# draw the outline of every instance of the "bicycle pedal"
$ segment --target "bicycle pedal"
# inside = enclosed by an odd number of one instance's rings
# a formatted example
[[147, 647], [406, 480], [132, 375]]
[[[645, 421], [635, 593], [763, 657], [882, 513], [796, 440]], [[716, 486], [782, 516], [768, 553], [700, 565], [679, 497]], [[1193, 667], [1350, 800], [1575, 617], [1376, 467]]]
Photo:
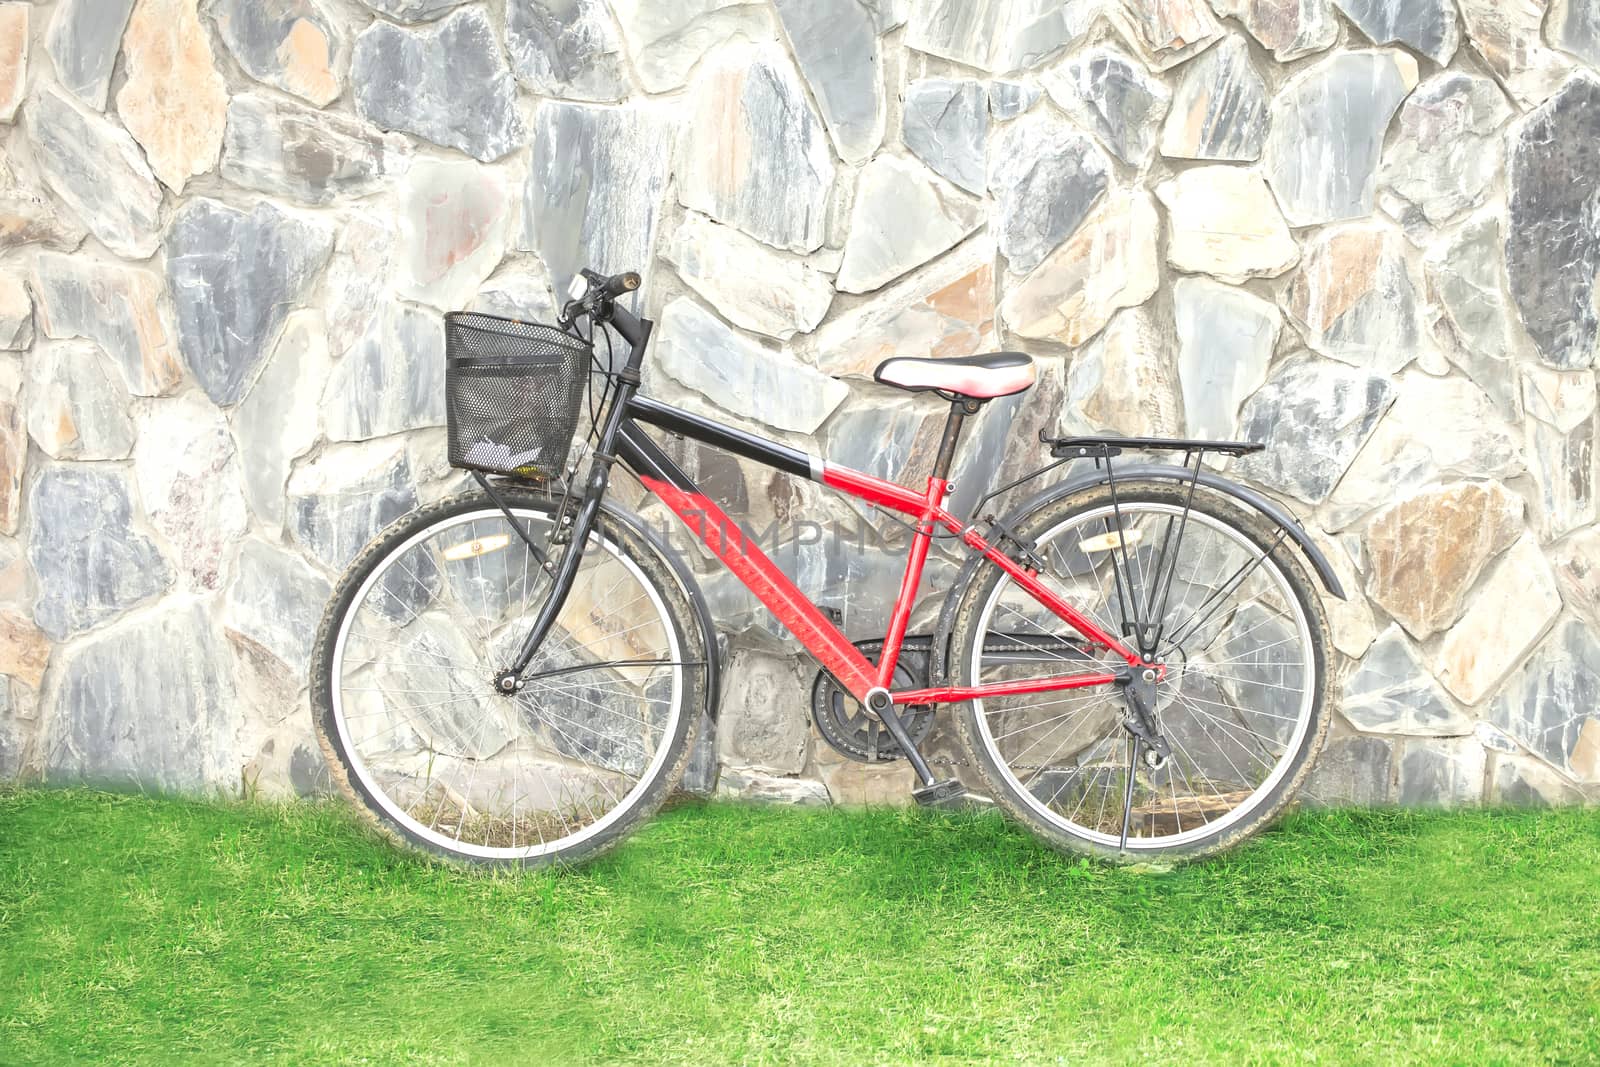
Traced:
[[968, 794], [966, 788], [959, 780], [953, 778], [914, 789], [911, 794], [915, 802], [921, 806], [932, 808], [957, 808], [965, 806]]

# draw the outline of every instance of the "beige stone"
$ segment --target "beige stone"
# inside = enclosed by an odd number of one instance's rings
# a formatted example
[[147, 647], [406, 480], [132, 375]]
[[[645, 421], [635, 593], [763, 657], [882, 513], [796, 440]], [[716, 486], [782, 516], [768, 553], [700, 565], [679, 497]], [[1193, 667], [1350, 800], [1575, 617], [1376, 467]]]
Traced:
[[1111, 322], [1073, 362], [1068, 375], [1067, 417], [1086, 432], [1107, 432], [1135, 436], [1176, 436], [1182, 432], [1181, 406], [1170, 354], [1172, 340], [1160, 322], [1147, 309], [1136, 307], [1117, 312]]
[[1459, 0], [1459, 6], [1469, 40], [1496, 78], [1524, 105], [1537, 105], [1552, 95], [1570, 71], [1572, 65], [1560, 53], [1542, 45], [1541, 30], [1547, 4], [1545, 0]]
[[40, 324], [46, 335], [54, 339], [91, 338], [114, 359], [130, 392], [142, 396], [167, 395], [182, 379], [176, 345], [161, 304], [163, 289], [161, 277], [149, 271], [64, 255], [42, 254], [36, 259], [33, 285]]
[[1574, 534], [1553, 548], [1551, 554], [1557, 582], [1566, 603], [1592, 626], [1600, 627], [1600, 526], [1592, 526]]
[[1392, 616], [1419, 641], [1451, 625], [1460, 615], [1466, 594], [1488, 563], [1515, 541], [1522, 530], [1523, 501], [1497, 482], [1467, 482], [1426, 489], [1379, 512], [1368, 525], [1365, 533], [1368, 565], [1367, 592], [1374, 602]]
[[26, 93], [29, 52], [29, 38], [31, 5], [27, 3], [0, 3], [0, 124], [14, 121], [16, 111]]
[[869, 376], [878, 363], [892, 356], [944, 357], [968, 355], [992, 350], [998, 346], [994, 269], [995, 247], [993, 237], [980, 233], [924, 271], [877, 294], [870, 301], [834, 318], [811, 335], [799, 349], [803, 357], [828, 374]]
[[13, 534], [17, 532], [20, 513], [22, 484], [27, 453], [27, 439], [21, 391], [22, 381], [20, 366], [12, 359], [0, 363], [0, 534]]
[[217, 163], [224, 134], [228, 96], [224, 80], [216, 68], [209, 37], [199, 18], [196, 0], [138, 0], [122, 43], [128, 77], [117, 97], [117, 108], [124, 125], [144, 149], [154, 174], [175, 192], [181, 192], [189, 177], [209, 172]]
[[1170, 264], [1180, 270], [1206, 273], [1233, 282], [1282, 274], [1298, 261], [1298, 249], [1264, 179], [1256, 171], [1221, 165], [1189, 168], [1157, 188], [1157, 195], [1167, 209], [1169, 239], [1167, 257]]
[[36, 689], [40, 686], [50, 657], [51, 643], [48, 637], [23, 615], [12, 611], [0, 611], [0, 675], [9, 675]]
[[1532, 534], [1525, 534], [1498, 562], [1475, 593], [1468, 610], [1440, 642], [1434, 658], [1434, 672], [1443, 685], [1463, 703], [1474, 704], [1491, 694], [1495, 687], [1528, 652], [1560, 612], [1561, 601], [1551, 569]]
[[1082, 345], [1104, 328], [1118, 309], [1139, 305], [1155, 293], [1160, 278], [1157, 258], [1158, 220], [1151, 198], [1141, 193], [1120, 193], [1103, 198], [1069, 238], [1011, 291], [1002, 305], [1002, 316], [1009, 327], [1022, 337], [1054, 340], [1072, 347]]

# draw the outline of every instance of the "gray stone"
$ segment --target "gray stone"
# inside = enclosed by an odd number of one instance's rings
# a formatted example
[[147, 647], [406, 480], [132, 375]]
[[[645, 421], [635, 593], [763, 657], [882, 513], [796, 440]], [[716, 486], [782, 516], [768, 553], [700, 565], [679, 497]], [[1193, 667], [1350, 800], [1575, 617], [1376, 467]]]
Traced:
[[1552, 540], [1574, 529], [1591, 524], [1599, 517], [1595, 496], [1597, 423], [1595, 374], [1591, 371], [1555, 372], [1536, 365], [1523, 366], [1526, 445], [1529, 468], [1539, 489], [1539, 506], [1534, 512], [1542, 539]]
[[902, 123], [902, 139], [906, 147], [936, 173], [971, 193], [982, 195], [986, 187], [985, 149], [989, 119], [987, 94], [979, 81], [929, 78], [913, 82], [905, 93]]
[[314, 637], [331, 589], [328, 581], [316, 573], [298, 555], [253, 537], [243, 542], [234, 579], [227, 588], [223, 612], [223, 623], [229, 633], [237, 633], [268, 650], [286, 665], [297, 679], [304, 676], [310, 661]]
[[244, 533], [248, 521], [239, 458], [221, 411], [192, 391], [140, 411], [133, 467], [140, 497], [154, 527], [174, 549], [186, 585], [195, 590], [220, 589], [223, 557]]
[[1117, 309], [1140, 305], [1157, 291], [1159, 278], [1157, 254], [1159, 223], [1155, 207], [1147, 193], [1118, 193], [1099, 201], [1068, 239], [1006, 296], [1001, 308], [1004, 320], [1015, 333], [1028, 338], [1050, 338], [1070, 347], [1080, 346], [1105, 326]]
[[385, 188], [410, 165], [411, 151], [405, 139], [338, 115], [321, 112], [277, 98], [256, 94], [239, 94], [230, 101], [221, 162], [223, 177], [248, 189], [287, 197], [309, 205], [327, 205], [342, 197], [360, 197]]
[[1439, 314], [1433, 331], [1447, 359], [1459, 368], [1490, 397], [1502, 419], [1517, 421], [1520, 417], [1520, 387], [1513, 367], [1518, 351], [1527, 343], [1508, 290], [1498, 219], [1492, 208], [1486, 208], [1462, 224], [1449, 239], [1431, 249], [1423, 262], [1431, 300]]
[[826, 276], [801, 261], [775, 252], [733, 228], [720, 225], [696, 213], [689, 213], [661, 255], [676, 267], [679, 277], [736, 326], [785, 340], [797, 333], [809, 333], [821, 322], [833, 300], [833, 287]]
[[344, 87], [336, 61], [342, 45], [338, 29], [316, 0], [215, 0], [208, 9], [227, 48], [250, 77], [301, 98], [319, 107], [334, 102]]
[[1187, 168], [1157, 187], [1156, 193], [1167, 210], [1169, 236], [1167, 261], [1178, 270], [1207, 273], [1227, 281], [1241, 282], [1254, 277], [1274, 277], [1289, 269], [1299, 259], [1300, 252], [1263, 178], [1256, 170], [1222, 165]]
[[1485, 720], [1477, 720], [1472, 731], [1487, 751], [1508, 754], [1517, 754], [1522, 750], [1516, 741], [1494, 724]]
[[548, 276], [536, 259], [519, 263], [491, 277], [477, 295], [469, 310], [535, 322], [553, 322], [558, 312]]
[[1272, 100], [1272, 124], [1263, 152], [1267, 175], [1284, 213], [1292, 226], [1305, 226], [1366, 215], [1372, 211], [1382, 144], [1392, 115], [1417, 81], [1416, 62], [1407, 53], [1392, 51], [1348, 52], [1320, 61], [1292, 77]]
[[46, 467], [34, 480], [28, 496], [29, 529], [27, 539], [28, 559], [38, 579], [39, 594], [34, 606], [35, 623], [57, 641], [72, 633], [93, 627], [164, 591], [172, 583], [173, 572], [149, 538], [131, 528], [132, 508], [128, 476], [120, 470], [94, 467]]
[[717, 721], [704, 712], [701, 712], [693, 746], [683, 774], [676, 787], [677, 792], [702, 798], [709, 797], [715, 792], [718, 768], [717, 749]]
[[1406, 100], [1397, 119], [1398, 131], [1384, 155], [1380, 179], [1387, 192], [1382, 199], [1385, 209], [1405, 226], [1409, 235], [1421, 234], [1482, 203], [1494, 185], [1504, 159], [1504, 144], [1498, 130], [1514, 113], [1500, 90], [1490, 79], [1449, 70], [1421, 83]]
[[1285, 297], [1285, 310], [1300, 329], [1309, 347], [1332, 358], [1385, 375], [1393, 375], [1414, 358], [1422, 359], [1430, 340], [1421, 319], [1421, 274], [1412, 267], [1404, 240], [1389, 228], [1376, 223], [1353, 223], [1325, 228], [1308, 244]]
[[1205, 279], [1185, 277], [1177, 280], [1173, 287], [1174, 315], [1178, 340], [1177, 367], [1182, 389], [1186, 434], [1194, 438], [1220, 440], [1233, 439], [1240, 403], [1264, 384], [1281, 325], [1276, 306], [1249, 293]]
[[804, 770], [810, 734], [806, 684], [791, 659], [742, 650], [734, 655], [724, 676], [721, 728], [718, 738], [718, 751], [724, 767], [746, 769], [780, 775], [797, 774]]
[[1278, 62], [1283, 63], [1326, 49], [1335, 43], [1339, 34], [1339, 23], [1329, 0], [1210, 0], [1217, 15], [1236, 17], [1260, 44], [1271, 51]]
[[821, 781], [811, 779], [780, 777], [749, 771], [727, 769], [719, 776], [716, 791], [718, 796], [738, 800], [810, 806], [827, 806], [832, 802], [826, 787]]
[[884, 87], [877, 32], [872, 14], [860, 0], [773, 0], [779, 20], [841, 158], [854, 165], [869, 160], [883, 139], [885, 119]]
[[302, 464], [291, 476], [287, 489], [289, 525], [293, 538], [330, 570], [340, 571], [371, 538], [388, 523], [416, 507], [418, 501], [403, 441], [395, 439], [327, 448], [312, 462]]
[[813, 433], [848, 394], [846, 385], [794, 360], [786, 354], [773, 353], [727, 327], [689, 298], [678, 298], [665, 307], [652, 347], [651, 368], [708, 397], [715, 397], [718, 407], [732, 414], [796, 433]]
[[376, 20], [357, 40], [352, 55], [351, 74], [357, 111], [363, 118], [387, 129], [406, 132], [488, 162], [508, 154], [522, 143], [525, 131], [516, 104], [516, 87], [489, 19], [482, 7], [463, 8], [428, 28], [410, 31]]
[[1547, 99], [1565, 79], [1572, 67], [1570, 59], [1543, 45], [1540, 25], [1545, 21], [1548, 0], [1456, 0], [1470, 41], [1490, 71], [1507, 89], [1515, 99], [1525, 106], [1537, 105]]
[[907, 47], [1000, 75], [1040, 64], [1064, 48], [1088, 27], [1076, 19], [1070, 6], [1056, 0], [918, 0], [911, 11], [906, 38]]
[[14, 351], [25, 350], [31, 347], [34, 341], [33, 308], [32, 300], [24, 283], [18, 275], [10, 273], [0, 273], [0, 350]]
[[687, 128], [680, 142], [675, 170], [680, 202], [776, 247], [806, 254], [822, 246], [835, 168], [823, 128], [811, 109], [802, 86], [780, 48], [724, 50], [698, 77], [688, 104]]
[[1357, 806], [1362, 807], [1380, 806], [1389, 802], [1393, 767], [1393, 743], [1383, 737], [1348, 736], [1330, 740], [1324, 748], [1304, 789], [1307, 799], [1315, 805], [1327, 807]]
[[1113, 23], [1139, 51], [1145, 63], [1154, 70], [1164, 71], [1188, 60], [1205, 50], [1222, 36], [1223, 30], [1205, 0], [1144, 0], [1144, 2], [1107, 5], [1107, 13]]
[[424, 427], [444, 425], [444, 330], [441, 318], [431, 310], [391, 301], [379, 310], [366, 335], [333, 367], [324, 398], [324, 421], [330, 441], [364, 440]]
[[166, 237], [167, 272], [177, 311], [179, 345], [191, 370], [213, 402], [228, 406], [240, 400], [258, 371], [277, 332], [295, 304], [300, 303], [331, 252], [332, 234], [320, 224], [303, 221], [264, 201], [248, 214], [211, 199], [199, 198], [186, 203], [173, 220]]
[[1545, 32], [1550, 42], [1556, 47], [1586, 61], [1592, 67], [1600, 68], [1600, 6], [1592, 0], [1554, 0], [1545, 21]]
[[1414, 742], [1407, 745], [1398, 768], [1398, 799], [1401, 806], [1456, 808], [1477, 806], [1483, 801], [1487, 755], [1474, 737], [1448, 741]]
[[95, 341], [116, 363], [130, 392], [142, 396], [162, 395], [172, 390], [182, 378], [175, 345], [161, 301], [162, 283], [155, 273], [82, 257], [43, 253], [35, 261], [34, 287], [40, 324], [46, 335], [57, 340], [85, 337]]
[[1438, 642], [1433, 655], [1433, 673], [1460, 702], [1471, 706], [1491, 694], [1499, 682], [1527, 654], [1558, 615], [1562, 605], [1551, 569], [1532, 534], [1526, 535], [1501, 557], [1480, 585], [1464, 617]]
[[60, 92], [46, 88], [31, 99], [26, 110], [26, 127], [45, 181], [95, 236], [117, 255], [131, 259], [145, 259], [157, 249], [161, 191], [137, 144], [125, 131], [103, 117], [85, 111]]
[[386, 295], [395, 272], [394, 255], [397, 238], [396, 226], [387, 214], [354, 212], [349, 214], [339, 232], [326, 274], [321, 298], [317, 302], [327, 314], [329, 351], [335, 355], [340, 355], [364, 335], [380, 303]]
[[504, 258], [512, 208], [511, 197], [498, 171], [467, 161], [426, 160], [413, 167], [399, 190], [400, 246], [403, 252], [399, 294], [448, 311], [463, 309]]
[[21, 720], [13, 706], [10, 683], [0, 681], [0, 781], [11, 782], [21, 775], [32, 734], [31, 725]]
[[43, 740], [45, 777], [52, 782], [89, 781], [138, 785], [160, 791], [197, 791], [237, 787], [240, 761], [235, 750], [237, 732], [244, 725], [229, 674], [221, 668], [223, 650], [202, 603], [179, 602], [81, 642], [63, 653], [58, 681], [46, 698], [53, 707]]
[[759, 42], [772, 41], [777, 33], [772, 13], [766, 4], [745, 0], [681, 0], [668, 4], [653, 0], [612, 0], [612, 6], [625, 38], [641, 83], [649, 93], [669, 92], [686, 84], [691, 70], [707, 55], [736, 40]]
[[1149, 161], [1156, 146], [1160, 125], [1171, 101], [1171, 91], [1118, 51], [1106, 48], [1093, 48], [1072, 57], [1043, 77], [1043, 83], [1052, 100], [1074, 121], [1094, 132], [1113, 154], [1129, 165], [1141, 166]]
[[359, 0], [366, 6], [379, 13], [401, 21], [416, 22], [432, 19], [468, 1], [466, 0]]
[[1448, 65], [1461, 40], [1453, 0], [1333, 0], [1374, 45], [1404, 44], [1442, 66]]
[[1238, 460], [1234, 472], [1313, 504], [1326, 499], [1394, 399], [1395, 387], [1385, 378], [1302, 352], [1282, 362], [1263, 388], [1246, 401], [1239, 419], [1239, 437], [1268, 445], [1267, 451]]
[[98, 347], [85, 341], [40, 346], [30, 358], [28, 391], [28, 426], [30, 436], [49, 457], [66, 460], [101, 460], [126, 458], [134, 444], [134, 427], [127, 414], [128, 393], [107, 374]]
[[1600, 628], [1600, 526], [1593, 526], [1579, 532], [1555, 547], [1551, 554], [1557, 581], [1565, 604], [1594, 627]]
[[1577, 619], [1569, 619], [1548, 636], [1535, 655], [1507, 679], [1490, 710], [1490, 719], [1539, 757], [1583, 782], [1600, 782], [1600, 640], [1595, 639], [1595, 630]]
[[296, 796], [303, 798], [316, 798], [334, 796], [334, 788], [326, 762], [318, 750], [306, 744], [295, 745], [288, 762], [287, 771], [290, 785]]
[[851, 224], [835, 286], [842, 292], [859, 293], [875, 290], [958, 244], [985, 221], [980, 205], [935, 177], [929, 170], [914, 162], [886, 155], [873, 160], [861, 171], [851, 216]]
[[319, 402], [331, 368], [326, 331], [321, 312], [306, 309], [290, 316], [274, 349], [251, 390], [237, 409], [233, 421], [233, 431], [241, 451], [248, 459], [244, 466], [246, 496], [252, 509], [272, 531], [280, 530], [284, 516], [284, 487], [293, 461], [308, 452], [320, 434]]
[[603, 0], [509, 0], [506, 13], [506, 47], [514, 73], [524, 86], [541, 95], [596, 102], [616, 102], [628, 96], [629, 86], [621, 55], [621, 46]]
[[46, 34], [45, 46], [53, 61], [59, 82], [87, 105], [97, 110], [104, 110], [114, 67], [120, 48], [123, 34], [134, 6], [134, 0], [62, 0], [53, 15]]
[[1172, 99], [1158, 144], [1162, 155], [1175, 158], [1250, 161], [1258, 159], [1268, 131], [1268, 103], [1265, 84], [1251, 61], [1247, 43], [1239, 35], [1231, 35], [1186, 65]]
[[994, 150], [990, 155], [987, 184], [997, 203], [992, 227], [997, 231], [999, 247], [1013, 273], [1028, 274], [1075, 231], [1108, 188], [1111, 162], [1089, 137], [1074, 128], [1052, 109], [1026, 116], [1001, 130], [995, 139]]
[[18, 246], [30, 244], [43, 244], [56, 249], [71, 251], [81, 245], [86, 236], [86, 230], [74, 220], [62, 214], [36, 181], [19, 179], [7, 160], [0, 160], [0, 246]]
[[1583, 791], [1543, 764], [1530, 759], [1503, 756], [1496, 759], [1490, 783], [1490, 803], [1521, 808], [1545, 808], [1582, 805], [1587, 799]]
[[988, 85], [988, 100], [990, 112], [996, 120], [1006, 121], [1017, 117], [1030, 109], [1042, 95], [1042, 90], [1031, 84], [1013, 81], [997, 80]]
[[1340, 481], [1323, 512], [1322, 525], [1329, 530], [1341, 530], [1364, 515], [1445, 477], [1511, 479], [1524, 471], [1520, 436], [1495, 410], [1487, 395], [1473, 383], [1458, 376], [1439, 378], [1413, 370], [1398, 377], [1396, 401]]
[[1591, 366], [1600, 347], [1600, 213], [1593, 208], [1600, 195], [1600, 78], [1585, 74], [1572, 77], [1551, 100], [1511, 127], [1510, 187], [1505, 252], [1511, 292], [1541, 359], [1555, 368], [1572, 369]]
[[1341, 711], [1352, 724], [1365, 732], [1429, 736], [1465, 736], [1472, 731], [1472, 718], [1454, 708], [1421, 665], [1399, 626], [1392, 626], [1382, 634], [1344, 684]]
[[655, 108], [604, 109], [547, 101], [538, 111], [530, 167], [523, 199], [523, 227], [519, 248], [540, 252], [557, 293], [564, 293], [578, 270], [588, 267], [608, 274], [648, 268], [668, 174], [672, 127], [665, 113]]
[[929, 448], [942, 426], [946, 405], [913, 395], [879, 395], [875, 393], [850, 397], [830, 418], [818, 436], [825, 454], [834, 462], [890, 480], [911, 483], [931, 466], [932, 458]]

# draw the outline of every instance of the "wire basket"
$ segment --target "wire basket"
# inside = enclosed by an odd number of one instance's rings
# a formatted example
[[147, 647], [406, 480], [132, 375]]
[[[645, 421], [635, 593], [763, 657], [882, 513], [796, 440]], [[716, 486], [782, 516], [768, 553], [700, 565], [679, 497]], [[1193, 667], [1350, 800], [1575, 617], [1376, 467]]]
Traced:
[[542, 480], [560, 474], [572, 445], [591, 362], [592, 344], [554, 327], [476, 313], [453, 313], [446, 316], [446, 380], [449, 464], [458, 468]]

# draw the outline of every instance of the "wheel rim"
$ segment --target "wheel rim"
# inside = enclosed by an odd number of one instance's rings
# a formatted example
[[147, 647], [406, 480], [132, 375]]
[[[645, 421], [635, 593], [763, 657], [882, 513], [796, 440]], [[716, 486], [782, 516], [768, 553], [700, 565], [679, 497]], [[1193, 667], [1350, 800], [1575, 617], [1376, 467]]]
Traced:
[[[548, 589], [548, 581], [499, 509], [487, 508], [441, 519], [405, 539], [385, 556], [360, 585], [339, 625], [331, 658], [330, 699], [333, 723], [350, 769], [383, 813], [414, 836], [440, 849], [480, 859], [527, 859], [571, 850], [603, 833], [636, 807], [667, 765], [684, 711], [682, 641], [659, 591], [618, 543], [592, 534], [572, 595], [529, 667], [530, 675], [549, 672], [512, 697], [497, 694], [491, 680], [510, 660]], [[544, 512], [514, 507], [513, 513], [537, 542], [546, 542], [551, 520]]]
[[[1288, 774], [1311, 726], [1319, 686], [1309, 617], [1283, 569], [1250, 538], [1206, 513], [1188, 512], [1160, 654], [1168, 663], [1169, 677], [1157, 687], [1158, 721], [1174, 752], [1163, 771], [1139, 767], [1126, 847], [1130, 850], [1168, 849], [1207, 839], [1250, 816]], [[1091, 690], [972, 702], [978, 738], [1014, 795], [1037, 817], [1062, 831], [1107, 847], [1119, 847], [1131, 736], [1121, 725], [1122, 702], [1115, 686]], [[1123, 603], [1147, 610], [1161, 530], [1183, 523], [1183, 507], [1149, 502], [1122, 503], [1120, 528], [1113, 506], [1098, 507], [1061, 521], [1038, 538], [1039, 551], [1050, 565], [1044, 582], [1112, 633], [1118, 633]], [[991, 630], [1013, 637], [1072, 633], [1004, 576], [981, 605], [969, 666], [972, 678], [985, 681], [1006, 677], [990, 647], [1005, 647]], [[1236, 593], [1192, 633], [1210, 573], [1219, 577], [1250, 561], [1256, 562]], [[1127, 591], [1094, 556], [1116, 553], [1129, 546]], [[1103, 669], [1119, 659], [1074, 660], [1073, 670]], [[1266, 704], [1252, 714], [1240, 697]], [[1022, 673], [1038, 675], [1040, 656]], [[1221, 641], [1230, 652], [1220, 657], [1211, 650]]]

